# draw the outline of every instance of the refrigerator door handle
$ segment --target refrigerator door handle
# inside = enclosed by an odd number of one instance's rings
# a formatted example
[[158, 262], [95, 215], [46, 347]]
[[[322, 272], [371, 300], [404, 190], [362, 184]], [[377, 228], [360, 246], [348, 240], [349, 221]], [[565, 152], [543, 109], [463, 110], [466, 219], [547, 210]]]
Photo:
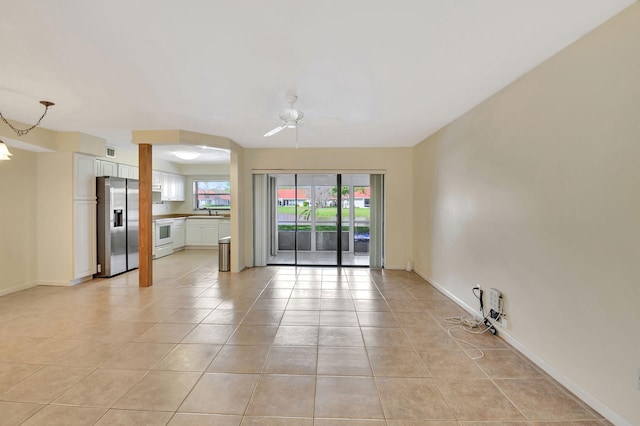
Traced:
[[114, 211], [114, 227], [122, 227], [123, 225], [123, 210], [121, 209], [117, 209], [115, 210]]

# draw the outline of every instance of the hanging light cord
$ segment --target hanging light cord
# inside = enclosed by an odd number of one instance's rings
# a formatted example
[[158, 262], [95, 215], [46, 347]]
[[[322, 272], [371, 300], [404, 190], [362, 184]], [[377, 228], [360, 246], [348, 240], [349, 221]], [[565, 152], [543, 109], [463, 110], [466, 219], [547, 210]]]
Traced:
[[40, 101], [40, 103], [46, 107], [42, 115], [35, 124], [28, 128], [24, 129], [18, 129], [15, 127], [4, 117], [0, 110], [0, 118], [19, 136], [24, 136], [40, 124], [42, 120], [46, 115], [49, 107], [55, 105], [53, 102], [45, 101]]

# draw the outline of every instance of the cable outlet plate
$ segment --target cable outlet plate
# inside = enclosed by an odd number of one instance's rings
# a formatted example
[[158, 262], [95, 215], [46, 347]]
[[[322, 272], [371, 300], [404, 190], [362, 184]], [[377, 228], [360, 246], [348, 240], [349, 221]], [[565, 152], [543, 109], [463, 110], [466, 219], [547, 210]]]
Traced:
[[502, 296], [500, 291], [494, 288], [490, 288], [487, 293], [488, 293], [488, 303], [487, 308], [491, 313], [491, 311], [495, 312], [496, 317], [492, 316], [495, 320], [497, 316], [501, 311], [501, 306], [500, 300]]

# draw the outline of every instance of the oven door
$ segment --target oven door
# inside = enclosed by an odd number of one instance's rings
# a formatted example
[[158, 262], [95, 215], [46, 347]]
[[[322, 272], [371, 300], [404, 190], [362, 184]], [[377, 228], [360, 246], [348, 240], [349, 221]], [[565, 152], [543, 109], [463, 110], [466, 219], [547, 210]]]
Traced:
[[172, 222], [157, 222], [156, 225], [155, 240], [156, 238], [155, 245], [156, 247], [172, 243]]

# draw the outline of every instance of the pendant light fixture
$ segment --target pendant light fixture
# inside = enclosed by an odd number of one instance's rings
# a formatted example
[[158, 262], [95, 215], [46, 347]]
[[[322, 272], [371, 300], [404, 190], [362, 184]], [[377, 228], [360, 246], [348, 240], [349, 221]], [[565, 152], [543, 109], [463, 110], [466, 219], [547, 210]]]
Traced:
[[0, 161], [6, 160], [10, 160], [12, 158], [10, 158], [13, 154], [10, 153], [5, 143], [1, 140], [0, 141]]
[[25, 129], [18, 129], [11, 124], [0, 112], [0, 118], [6, 124], [19, 136], [23, 136], [30, 132], [33, 129], [38, 126], [47, 113], [48, 108], [55, 105], [53, 102], [47, 101], [39, 101], [45, 108], [44, 112], [35, 124]]

